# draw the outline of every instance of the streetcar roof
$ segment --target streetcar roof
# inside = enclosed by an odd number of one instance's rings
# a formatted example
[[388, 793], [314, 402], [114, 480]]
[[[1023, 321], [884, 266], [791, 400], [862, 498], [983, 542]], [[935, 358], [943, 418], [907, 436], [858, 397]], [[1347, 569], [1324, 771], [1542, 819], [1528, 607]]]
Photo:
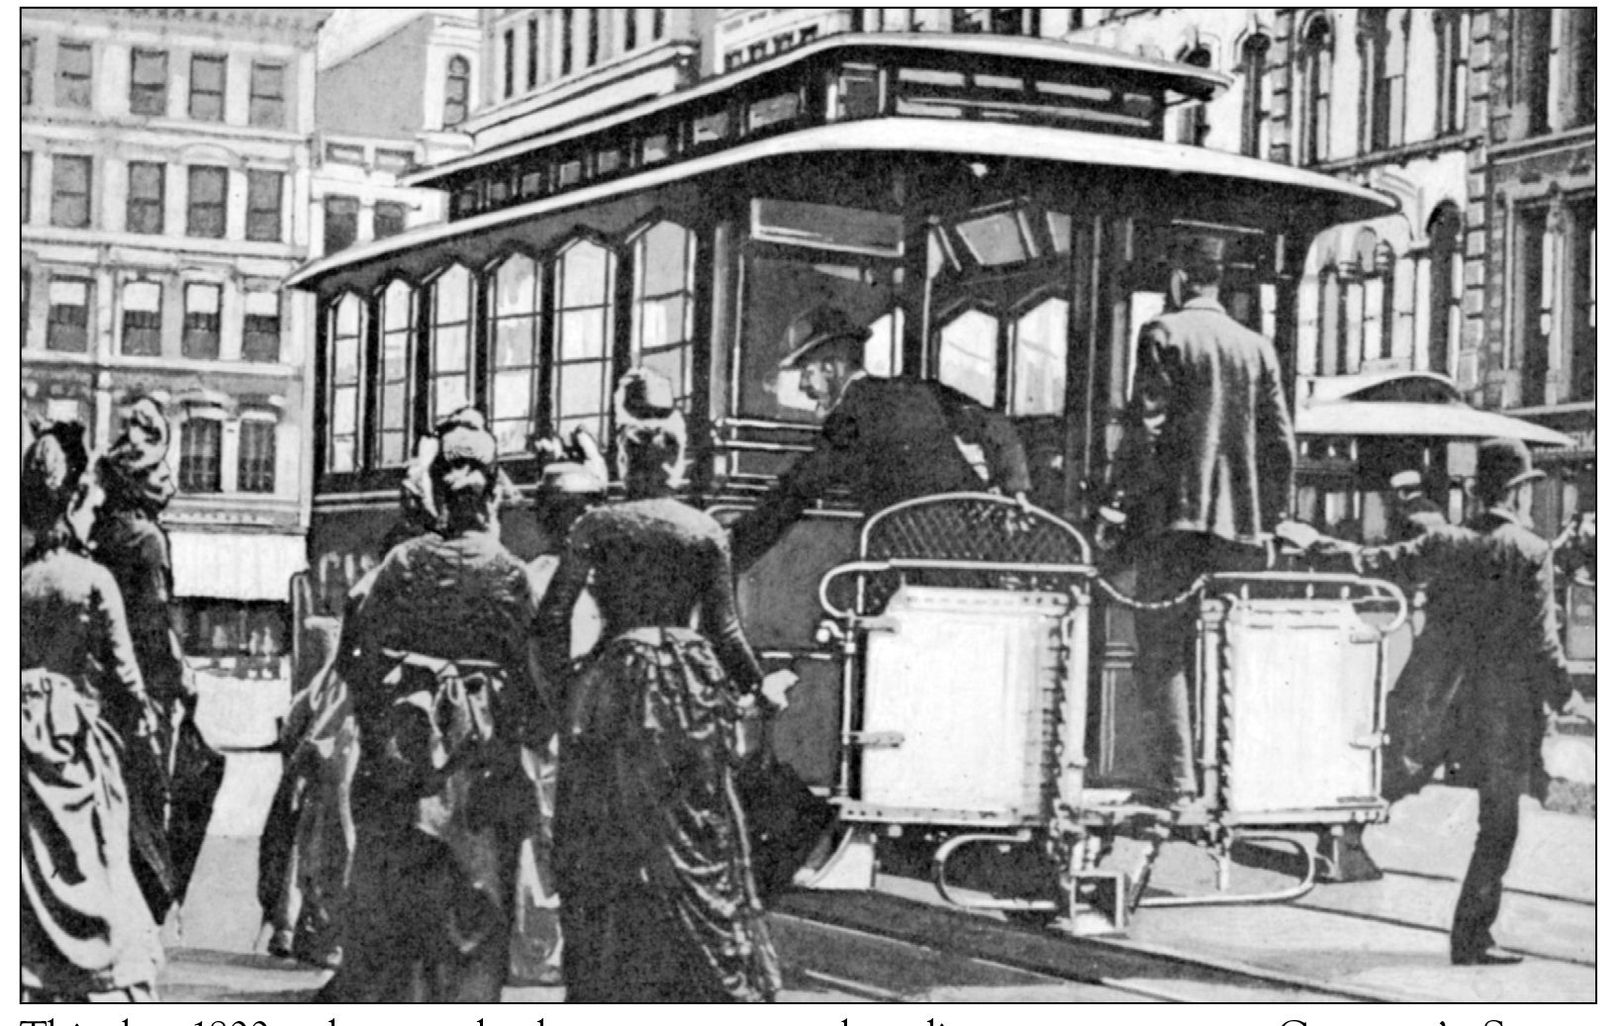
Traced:
[[1232, 80], [1225, 74], [1192, 65], [1132, 54], [1096, 45], [1026, 37], [952, 33], [845, 33], [828, 36], [737, 70], [702, 80], [693, 86], [605, 115], [471, 154], [402, 177], [403, 184], [430, 186], [475, 169], [599, 132], [613, 126], [642, 119], [665, 110], [734, 91], [751, 81], [835, 50], [855, 50], [877, 53], [933, 52], [963, 58], [983, 57], [1099, 69], [1129, 77], [1145, 86], [1205, 100], [1226, 89]]
[[1170, 176], [1240, 180], [1280, 188], [1282, 204], [1290, 201], [1290, 192], [1337, 200], [1342, 220], [1358, 220], [1395, 212], [1399, 205], [1390, 196], [1329, 176], [1291, 166], [1225, 152], [1132, 137], [1087, 133], [1041, 126], [977, 123], [972, 131], [945, 131], [940, 119], [893, 117], [824, 124], [747, 142], [683, 162], [655, 165], [630, 175], [456, 221], [429, 225], [310, 261], [287, 278], [287, 287], [308, 287], [338, 271], [450, 239], [588, 205], [766, 159], [848, 152], [977, 156], [1129, 169]]

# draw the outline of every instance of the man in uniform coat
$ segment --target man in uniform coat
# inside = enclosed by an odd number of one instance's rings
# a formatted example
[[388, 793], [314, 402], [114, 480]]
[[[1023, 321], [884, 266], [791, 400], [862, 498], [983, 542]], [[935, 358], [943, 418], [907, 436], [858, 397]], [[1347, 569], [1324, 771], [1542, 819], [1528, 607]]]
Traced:
[[[812, 450], [789, 469], [756, 509], [738, 520], [730, 534], [736, 569], [746, 570], [772, 547], [806, 508], [836, 485], [849, 486], [867, 516], [909, 498], [960, 491], [985, 491], [989, 486], [1023, 500], [1030, 486], [1024, 451], [1017, 434], [1005, 418], [941, 383], [909, 378], [873, 378], [863, 369], [863, 346], [870, 332], [833, 307], [818, 306], [790, 324], [787, 341], [791, 350], [779, 367], [800, 370], [800, 390], [815, 402], [825, 422]], [[983, 479], [968, 454], [983, 454], [986, 475]]]
[[[1124, 532], [1137, 566], [1137, 598], [1156, 602], [1176, 596], [1204, 573], [1263, 569], [1267, 562], [1266, 543], [1275, 524], [1288, 513], [1294, 467], [1294, 443], [1278, 360], [1270, 341], [1230, 318], [1218, 300], [1223, 266], [1221, 241], [1202, 238], [1177, 251], [1170, 292], [1181, 308], [1150, 321], [1141, 332], [1127, 434], [1112, 476], [1126, 508]], [[1147, 798], [1178, 806], [1195, 792], [1188, 663], [1192, 656], [1195, 613], [1188, 604], [1135, 615], [1138, 648], [1137, 681], [1152, 760]]]
[[1427, 709], [1438, 722], [1395, 722], [1389, 753], [1419, 761], [1395, 771], [1427, 777], [1442, 756], [1435, 746], [1407, 745], [1414, 733], [1452, 731], [1450, 750], [1463, 761], [1462, 782], [1478, 789], [1480, 829], [1456, 907], [1451, 930], [1451, 958], [1456, 965], [1505, 965], [1522, 960], [1496, 946], [1490, 931], [1499, 910], [1503, 881], [1518, 835], [1518, 801], [1523, 793], [1541, 794], [1546, 783], [1540, 754], [1547, 714], [1574, 700], [1557, 631], [1550, 546], [1530, 530], [1531, 483], [1544, 475], [1533, 468], [1526, 446], [1513, 438], [1483, 441], [1477, 456], [1477, 490], [1486, 511], [1466, 527], [1440, 526], [1408, 541], [1380, 548], [1360, 548], [1319, 538], [1313, 530], [1295, 525], [1281, 530], [1299, 544], [1324, 544], [1351, 553], [1361, 572], [1412, 574], [1429, 580], [1434, 629], [1448, 632], [1453, 641], [1442, 643], [1458, 660], [1437, 685]]

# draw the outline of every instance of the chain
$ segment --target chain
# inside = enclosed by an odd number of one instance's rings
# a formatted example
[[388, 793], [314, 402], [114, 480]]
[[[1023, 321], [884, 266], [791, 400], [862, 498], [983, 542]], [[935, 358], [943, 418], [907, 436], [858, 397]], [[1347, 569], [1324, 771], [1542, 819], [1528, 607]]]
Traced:
[[1109, 597], [1117, 603], [1139, 612], [1157, 612], [1171, 609], [1187, 602], [1197, 595], [1208, 584], [1206, 575], [1199, 576], [1183, 591], [1171, 598], [1157, 601], [1139, 600], [1119, 590], [1107, 579], [1094, 570], [1088, 575], [1097, 586]]

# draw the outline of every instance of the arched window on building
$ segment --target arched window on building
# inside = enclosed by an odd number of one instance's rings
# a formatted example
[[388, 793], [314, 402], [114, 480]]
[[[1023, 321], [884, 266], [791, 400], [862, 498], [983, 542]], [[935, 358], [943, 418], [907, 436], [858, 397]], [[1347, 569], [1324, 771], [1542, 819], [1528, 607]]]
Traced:
[[1244, 94], [1241, 129], [1241, 153], [1248, 156], [1266, 157], [1266, 128], [1270, 113], [1268, 64], [1271, 41], [1267, 35], [1259, 32], [1247, 37], [1241, 47], [1240, 60]]
[[332, 308], [329, 321], [327, 415], [326, 419], [327, 447], [326, 472], [351, 473], [357, 469], [357, 447], [362, 386], [362, 341], [364, 321], [364, 306], [359, 296], [347, 293]]
[[1328, 159], [1329, 154], [1333, 44], [1332, 26], [1329, 17], [1324, 12], [1316, 12], [1309, 17], [1302, 31], [1300, 108], [1302, 120], [1301, 164], [1313, 164]]
[[432, 304], [430, 312], [428, 393], [429, 413], [428, 423], [431, 429], [443, 419], [471, 402], [472, 275], [464, 266], [454, 265], [434, 279], [431, 286]]
[[1318, 316], [1318, 362], [1317, 373], [1322, 376], [1330, 376], [1342, 372], [1340, 357], [1341, 353], [1340, 341], [1342, 300], [1339, 273], [1333, 258], [1322, 267], [1318, 276], [1319, 309]]
[[1462, 222], [1458, 206], [1446, 201], [1435, 210], [1428, 224], [1428, 278], [1429, 290], [1428, 333], [1425, 369], [1453, 377], [1456, 373], [1456, 362], [1463, 326], [1462, 308], [1464, 267]]
[[1436, 35], [1437, 73], [1437, 135], [1444, 136], [1464, 132], [1467, 122], [1467, 105], [1469, 90], [1470, 10], [1462, 8], [1443, 8], [1435, 11], [1433, 16]]
[[1408, 12], [1400, 9], [1368, 8], [1359, 10], [1358, 46], [1360, 57], [1361, 81], [1359, 139], [1361, 152], [1368, 153], [1402, 145], [1404, 132]]
[[685, 409], [693, 388], [693, 361], [692, 357], [695, 233], [675, 223], [661, 221], [637, 235], [633, 243], [632, 353], [632, 365], [646, 367], [671, 381], [677, 403]]
[[613, 376], [612, 366], [614, 253], [589, 239], [577, 239], [565, 245], [553, 262], [554, 351], [552, 355], [552, 413], [559, 434], [566, 437], [576, 426], [583, 426], [606, 443], [611, 423]]
[[514, 254], [501, 263], [489, 278], [492, 354], [490, 373], [489, 424], [502, 454], [525, 452], [534, 427], [534, 415], [539, 402], [539, 377], [543, 315], [542, 277], [537, 262], [521, 254]]
[[385, 467], [403, 465], [411, 456], [412, 399], [411, 395], [415, 326], [415, 297], [411, 285], [396, 279], [385, 288], [379, 300], [380, 346], [380, 363], [377, 376], [378, 414], [375, 456], [377, 466]]
[[[1203, 146], [1209, 129], [1206, 104], [1197, 100], [1189, 100], [1180, 106], [1178, 116], [1177, 142], [1188, 145]], [[1179, 58], [1180, 62], [1197, 68], [1208, 69], [1212, 66], [1212, 50], [1204, 44], [1196, 43], [1184, 51]]]
[[461, 125], [467, 118], [470, 106], [470, 62], [462, 56], [452, 56], [447, 64], [442, 122], [444, 128], [453, 128]]

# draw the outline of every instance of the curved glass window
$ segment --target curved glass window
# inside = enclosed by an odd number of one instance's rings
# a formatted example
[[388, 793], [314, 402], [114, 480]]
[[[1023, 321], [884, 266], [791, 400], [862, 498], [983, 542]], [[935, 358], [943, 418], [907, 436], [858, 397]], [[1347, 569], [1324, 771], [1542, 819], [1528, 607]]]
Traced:
[[328, 437], [326, 469], [330, 472], [350, 472], [356, 470], [359, 411], [362, 383], [361, 363], [362, 353], [361, 342], [364, 319], [363, 304], [358, 296], [351, 294], [340, 299], [331, 310], [328, 368], [329, 377], [327, 429]]
[[612, 391], [613, 279], [615, 264], [613, 252], [586, 239], [569, 244], [554, 261], [554, 345], [552, 379], [552, 411], [559, 435], [566, 436], [577, 426], [583, 426], [605, 441], [609, 430]]
[[637, 237], [633, 245], [632, 364], [648, 368], [671, 381], [676, 399], [685, 408], [692, 391], [692, 333], [695, 233], [671, 222], [659, 222]]
[[470, 379], [471, 365], [470, 359], [472, 276], [466, 268], [457, 265], [452, 267], [435, 280], [432, 286], [433, 303], [430, 335], [429, 424], [434, 425], [471, 401]]
[[491, 279], [492, 354], [489, 422], [502, 454], [524, 452], [531, 434], [537, 397], [542, 315], [541, 278], [536, 261], [517, 253], [500, 264]]
[[411, 391], [414, 309], [414, 292], [406, 282], [396, 280], [386, 288], [380, 300], [381, 343], [380, 366], [378, 376], [378, 429], [375, 460], [379, 466], [395, 466], [405, 463], [410, 458]]
[[998, 336], [998, 320], [990, 314], [973, 308], [959, 314], [943, 326], [940, 333], [939, 380], [989, 407], [997, 406]]
[[1014, 353], [1011, 387], [1011, 413], [1015, 416], [1061, 415], [1064, 410], [1068, 313], [1068, 302], [1058, 298], [1048, 298], [1034, 307], [1015, 322]]

